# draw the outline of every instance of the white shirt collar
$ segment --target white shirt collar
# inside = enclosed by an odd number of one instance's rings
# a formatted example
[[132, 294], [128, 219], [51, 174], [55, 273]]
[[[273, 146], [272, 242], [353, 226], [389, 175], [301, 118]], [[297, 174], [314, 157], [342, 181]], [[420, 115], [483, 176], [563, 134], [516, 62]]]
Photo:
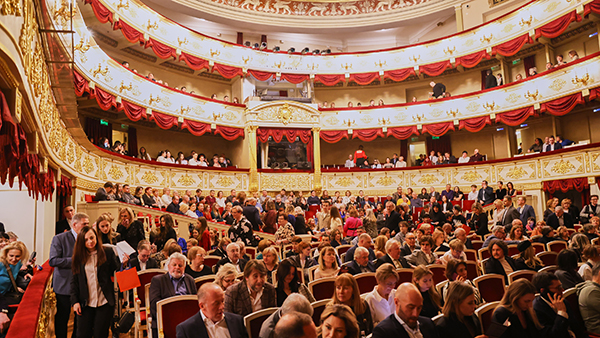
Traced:
[[71, 230], [71, 232], [74, 236], [76, 240], [77, 238], [77, 233], [72, 227]]
[[418, 332], [419, 334], [420, 332], [420, 324], [417, 320], [417, 327], [414, 329], [410, 328], [398, 315], [397, 312], [393, 312], [395, 317], [405, 329], [410, 336], [412, 337], [416, 337]]

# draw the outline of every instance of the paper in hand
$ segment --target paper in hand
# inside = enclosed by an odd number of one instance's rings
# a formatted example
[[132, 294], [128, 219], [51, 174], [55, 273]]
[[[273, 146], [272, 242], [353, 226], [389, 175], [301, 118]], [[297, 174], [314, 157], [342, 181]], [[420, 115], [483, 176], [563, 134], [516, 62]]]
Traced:
[[134, 253], [135, 253], [135, 250], [125, 241], [121, 241], [116, 244], [117, 255], [122, 263], [124, 255], [129, 256]]
[[485, 333], [489, 338], [498, 338], [502, 336], [507, 329], [510, 324], [509, 325], [497, 323], [496, 322], [492, 322]]

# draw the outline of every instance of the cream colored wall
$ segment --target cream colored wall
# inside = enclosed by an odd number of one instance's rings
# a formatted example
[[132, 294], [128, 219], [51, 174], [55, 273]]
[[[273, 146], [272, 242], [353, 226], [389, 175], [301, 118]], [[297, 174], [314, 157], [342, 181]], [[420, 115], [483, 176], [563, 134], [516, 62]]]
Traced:
[[454, 15], [442, 22], [442, 25], [439, 25], [424, 34], [412, 43], [428, 41], [436, 39], [457, 33], [456, 21], [456, 17]]
[[527, 0], [520, 0], [506, 1], [505, 3], [499, 4], [491, 8], [490, 9], [489, 0], [474, 0], [462, 4], [464, 29], [466, 30], [492, 20], [509, 12], [527, 3]]
[[378, 138], [371, 142], [365, 142], [358, 139], [349, 140], [345, 140], [335, 143], [328, 143], [322, 140], [321, 141], [321, 163], [324, 165], [331, 165], [333, 164], [343, 166], [348, 157], [349, 154], [353, 154], [357, 150], [359, 145], [363, 145], [365, 153], [367, 154], [370, 163], [372, 163], [374, 159], [378, 159], [381, 163], [385, 162], [386, 157], [391, 157], [395, 153], [400, 154], [400, 145], [401, 141], [395, 138], [391, 137], [389, 138]]

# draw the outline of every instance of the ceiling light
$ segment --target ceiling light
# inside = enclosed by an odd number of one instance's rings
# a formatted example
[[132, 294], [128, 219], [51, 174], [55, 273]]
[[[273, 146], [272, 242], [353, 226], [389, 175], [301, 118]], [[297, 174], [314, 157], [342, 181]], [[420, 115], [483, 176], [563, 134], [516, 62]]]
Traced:
[[303, 55], [309, 53], [310, 51], [309, 47], [305, 47], [302, 51], [301, 54]]
[[295, 49], [296, 48], [292, 47], [288, 49], [288, 53], [294, 53], [295, 51]]
[[275, 46], [273, 49], [274, 52], [279, 52], [280, 51], [280, 47], [279, 46]]

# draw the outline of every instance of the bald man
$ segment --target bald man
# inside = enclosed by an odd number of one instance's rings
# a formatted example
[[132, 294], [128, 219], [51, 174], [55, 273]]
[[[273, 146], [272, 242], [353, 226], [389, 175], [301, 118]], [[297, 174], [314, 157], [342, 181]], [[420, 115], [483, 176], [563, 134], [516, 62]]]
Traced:
[[211, 283], [205, 283], [200, 288], [198, 292], [198, 301], [200, 309], [199, 313], [193, 316], [180, 324], [176, 328], [176, 338], [214, 338], [219, 337], [234, 338], [238, 337], [247, 338], [248, 336], [244, 323], [243, 317], [239, 315], [224, 312], [224, 293], [218, 285]]
[[408, 338], [420, 337], [427, 338], [440, 338], [431, 319], [419, 315], [423, 306], [423, 299], [420, 292], [415, 285], [408, 283], [403, 283], [397, 289], [394, 300], [396, 308], [395, 313], [389, 316], [381, 322], [374, 328], [372, 338], [387, 338], [391, 337]]
[[297, 312], [292, 312], [281, 317], [275, 328], [275, 337], [296, 338], [317, 338], [317, 329], [312, 319], [312, 317], [306, 314]]

